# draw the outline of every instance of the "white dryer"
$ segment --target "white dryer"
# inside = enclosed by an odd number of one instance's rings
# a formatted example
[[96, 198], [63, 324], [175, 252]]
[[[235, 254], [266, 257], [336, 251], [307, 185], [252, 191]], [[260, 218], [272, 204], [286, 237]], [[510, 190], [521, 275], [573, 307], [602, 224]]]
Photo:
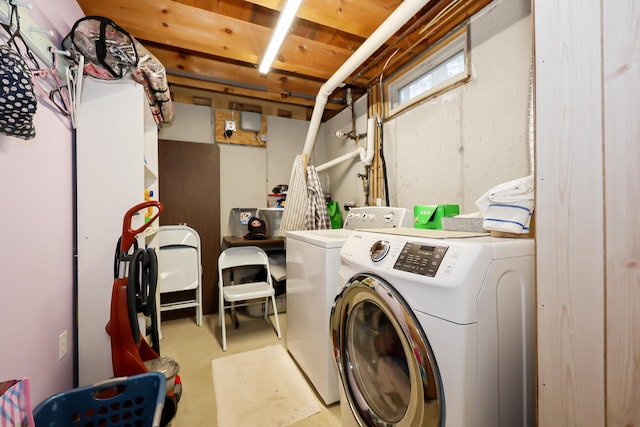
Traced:
[[347, 278], [335, 301], [330, 320], [330, 332], [336, 364], [340, 376], [342, 421], [345, 426], [504, 427], [533, 426], [535, 405], [534, 384], [535, 355], [534, 240], [484, 237], [450, 238], [470, 235], [434, 230], [400, 229], [380, 232], [354, 231], [342, 247], [340, 275]]
[[297, 231], [286, 232], [287, 315], [286, 338], [288, 351], [301, 368], [326, 405], [339, 401], [337, 374], [331, 352], [330, 340], [327, 333], [331, 308], [339, 287], [345, 281], [337, 276], [340, 262], [340, 250], [350, 234], [357, 228], [389, 228], [406, 227], [414, 222], [410, 211], [405, 208], [372, 206], [353, 208], [349, 211], [342, 229]]

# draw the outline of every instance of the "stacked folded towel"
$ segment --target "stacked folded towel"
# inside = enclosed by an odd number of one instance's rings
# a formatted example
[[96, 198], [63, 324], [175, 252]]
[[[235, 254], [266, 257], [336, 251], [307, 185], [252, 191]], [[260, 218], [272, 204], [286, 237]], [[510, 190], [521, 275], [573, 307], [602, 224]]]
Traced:
[[534, 189], [533, 174], [525, 177], [506, 182], [494, 187], [488, 191], [476, 201], [476, 205], [483, 214], [484, 218], [483, 225], [483, 229], [522, 234], [526, 234], [529, 230], [529, 226], [534, 208]]

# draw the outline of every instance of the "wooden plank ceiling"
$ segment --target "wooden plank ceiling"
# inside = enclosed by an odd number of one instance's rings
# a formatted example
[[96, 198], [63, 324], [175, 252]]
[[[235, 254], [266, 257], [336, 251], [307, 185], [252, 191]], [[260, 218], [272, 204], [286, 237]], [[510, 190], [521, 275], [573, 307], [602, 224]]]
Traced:
[[[401, 0], [303, 0], [295, 20], [274, 62], [271, 73], [259, 75], [258, 66], [285, 0], [78, 0], [85, 14], [105, 16], [127, 30], [165, 66], [172, 93], [200, 91], [204, 93], [234, 95], [246, 98], [249, 105], [256, 100], [276, 104], [286, 113], [287, 106], [306, 109], [309, 118], [320, 87], [389, 15], [400, 4]], [[422, 10], [406, 23], [402, 29], [367, 60], [345, 82], [345, 87], [338, 89], [330, 96], [323, 118], [327, 120], [346, 106], [344, 89], [351, 86], [355, 99], [364, 94], [372, 82], [396, 70], [490, 2], [492, 0], [431, 0]]]

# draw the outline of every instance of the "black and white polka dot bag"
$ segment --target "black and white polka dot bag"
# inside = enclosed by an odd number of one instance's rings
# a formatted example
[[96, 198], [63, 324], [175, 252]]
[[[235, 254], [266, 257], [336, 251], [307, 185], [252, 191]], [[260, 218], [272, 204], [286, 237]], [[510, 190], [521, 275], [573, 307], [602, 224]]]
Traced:
[[36, 112], [37, 102], [32, 82], [32, 73], [22, 57], [7, 45], [1, 45], [0, 50], [0, 133], [27, 140], [35, 138], [35, 129], [33, 123], [33, 116]]

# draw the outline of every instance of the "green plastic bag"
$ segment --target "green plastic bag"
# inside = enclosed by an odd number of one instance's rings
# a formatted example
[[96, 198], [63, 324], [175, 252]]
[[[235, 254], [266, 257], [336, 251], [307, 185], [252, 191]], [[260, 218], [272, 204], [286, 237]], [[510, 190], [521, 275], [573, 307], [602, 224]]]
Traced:
[[342, 228], [343, 221], [339, 204], [340, 203], [333, 201], [327, 203], [327, 209], [330, 219], [332, 229], [337, 229]]

